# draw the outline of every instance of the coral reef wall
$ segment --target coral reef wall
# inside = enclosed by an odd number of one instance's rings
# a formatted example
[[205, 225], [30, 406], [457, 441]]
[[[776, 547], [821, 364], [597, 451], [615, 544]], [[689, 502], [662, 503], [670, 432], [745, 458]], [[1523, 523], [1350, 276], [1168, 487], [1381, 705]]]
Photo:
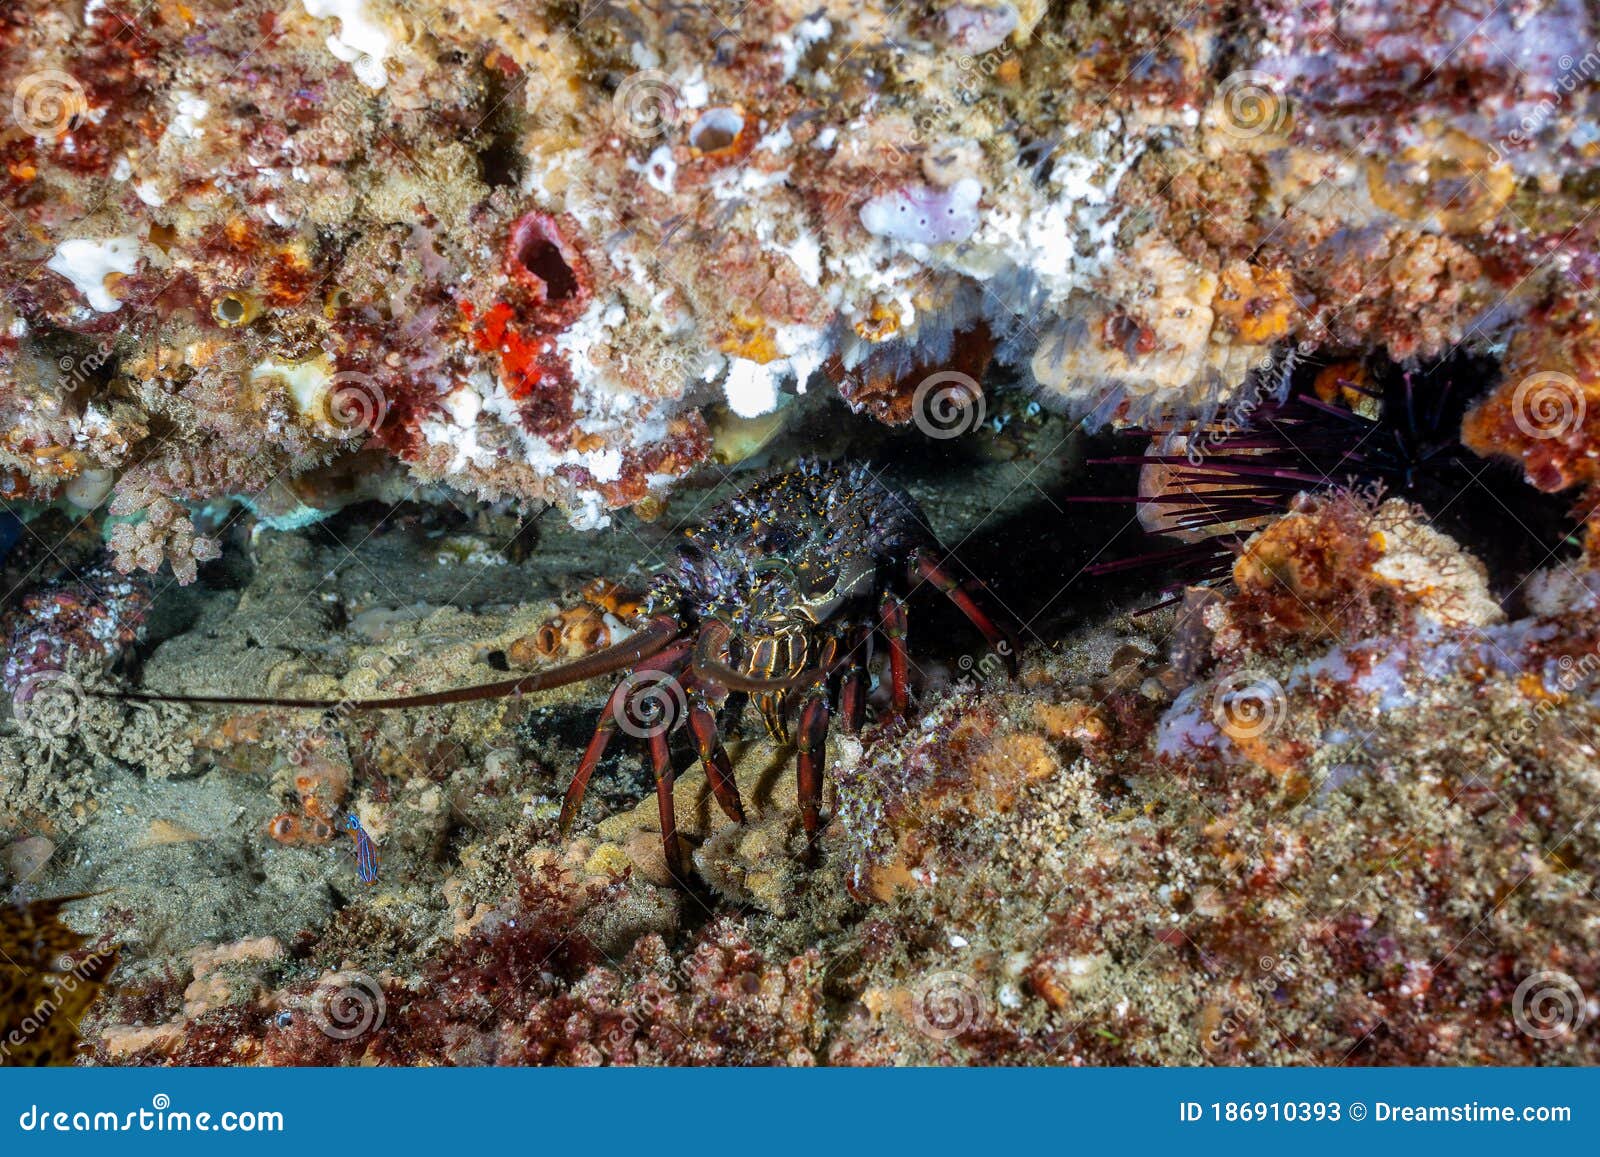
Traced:
[[[196, 502], [240, 499], [288, 525], [318, 517], [380, 468], [475, 495], [558, 502], [579, 526], [603, 526], [608, 510], [653, 501], [712, 453], [720, 423], [769, 414], [796, 390], [827, 389], [888, 422], [970, 422], [992, 358], [1049, 407], [1101, 421], [1208, 411], [1237, 398], [1279, 350], [1361, 346], [1401, 358], [1502, 341], [1527, 318], [1581, 292], [1596, 277], [1590, 174], [1597, 21], [1583, 1], [1197, 5], [1176, 19], [1166, 3], [847, 3], [842, 0], [691, 5], [395, 0], [18, 0], [1, 13], [0, 202], [0, 480], [7, 498], [111, 505], [120, 564], [153, 569], [168, 557], [182, 580], [218, 548], [191, 516]], [[1589, 389], [1592, 378], [1533, 349], [1529, 363]], [[1487, 438], [1487, 451], [1518, 451], [1516, 435]]]
[[[1600, 332], [1593, 305], [1600, 264], [1600, 13], [1593, 0], [902, 0], [569, 0], [6, 0], [0, 18], [0, 554], [4, 567], [0, 724], [0, 942], [32, 944], [7, 1024], [49, 992], [75, 990], [72, 1023], [39, 1021], [18, 1057], [124, 1064], [1596, 1063], [1600, 1058]], [[762, 695], [763, 731], [731, 709], [680, 726], [627, 730], [599, 679], [496, 699], [372, 707], [588, 657], [673, 612], [697, 705], [727, 674], [705, 625], [751, 621], [752, 593], [798, 590], [807, 621], [884, 642], [819, 734], [784, 720], [827, 699]], [[927, 528], [814, 587], [801, 506], [751, 501], [690, 569], [715, 599], [664, 598], [659, 573], [707, 508], [801, 458], [858, 462], [903, 487]], [[1019, 650], [960, 616], [982, 579], [1018, 627]], [[724, 644], [777, 659], [774, 639], [744, 628]], [[828, 489], [816, 508], [860, 513], [862, 491]], [[722, 758], [746, 805], [718, 807]], [[257, 696], [196, 707], [163, 696]], [[759, 536], [761, 558], [722, 565]]]

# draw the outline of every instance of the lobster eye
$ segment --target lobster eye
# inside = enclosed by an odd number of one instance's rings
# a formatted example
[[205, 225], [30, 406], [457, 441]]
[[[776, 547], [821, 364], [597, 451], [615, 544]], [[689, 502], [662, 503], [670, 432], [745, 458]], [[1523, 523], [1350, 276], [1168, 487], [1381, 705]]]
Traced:
[[837, 586], [838, 580], [837, 571], [830, 569], [813, 569], [805, 566], [798, 573], [804, 597], [813, 599], [827, 594]]

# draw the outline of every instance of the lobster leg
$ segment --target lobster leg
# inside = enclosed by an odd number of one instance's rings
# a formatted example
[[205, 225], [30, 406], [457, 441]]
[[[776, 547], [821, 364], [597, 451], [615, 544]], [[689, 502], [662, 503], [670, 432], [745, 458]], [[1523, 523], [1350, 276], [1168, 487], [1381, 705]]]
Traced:
[[808, 857], [813, 853], [819, 827], [823, 772], [826, 762], [826, 740], [830, 717], [830, 711], [825, 691], [809, 697], [801, 711], [798, 728], [797, 781], [803, 828], [806, 836]]
[[848, 653], [849, 665], [839, 685], [839, 710], [844, 728], [848, 734], [856, 734], [864, 721], [867, 687], [867, 669], [870, 657], [871, 629], [866, 626], [852, 629]]
[[649, 754], [656, 787], [663, 848], [667, 869], [676, 881], [682, 883], [687, 879], [682, 857], [682, 849], [677, 837], [673, 791], [674, 782], [667, 731], [663, 728], [652, 732], [648, 739]]
[[927, 551], [918, 551], [914, 556], [912, 568], [914, 574], [929, 582], [949, 598], [984, 636], [989, 645], [1001, 656], [1013, 678], [1017, 673], [1017, 641], [1013, 632], [990, 615], [952, 573], [946, 563]]
[[601, 714], [592, 737], [565, 794], [559, 818], [559, 829], [563, 837], [567, 834], [581, 806], [588, 782], [617, 729], [616, 715], [629, 690], [628, 683], [621, 683], [612, 691]]
[[904, 603], [892, 593], [886, 592], [883, 596], [880, 609], [882, 629], [888, 641], [892, 709], [895, 716], [904, 716], [909, 704], [908, 680], [907, 619]]
[[[559, 827], [563, 836], [567, 833], [581, 806], [587, 784], [617, 729], [629, 695], [635, 687], [635, 681], [630, 678], [619, 683], [608, 698], [589, 743], [565, 794], [560, 814]], [[670, 671], [681, 664], [689, 649], [687, 641], [635, 666], [635, 673], [649, 671]]]
[[697, 695], [690, 700], [688, 721], [700, 759], [717, 802], [727, 816], [737, 823], [744, 823], [745, 816], [730, 761], [719, 735], [715, 714], [707, 703]]

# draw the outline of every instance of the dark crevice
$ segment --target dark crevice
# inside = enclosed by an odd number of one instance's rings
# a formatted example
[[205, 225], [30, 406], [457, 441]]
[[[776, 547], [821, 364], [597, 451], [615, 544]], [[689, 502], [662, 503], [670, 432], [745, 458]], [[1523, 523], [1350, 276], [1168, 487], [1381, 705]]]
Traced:
[[518, 260], [528, 272], [544, 284], [546, 300], [550, 302], [561, 302], [570, 300], [577, 294], [579, 286], [578, 278], [563, 256], [560, 249], [553, 241], [531, 229], [529, 235], [518, 252]]

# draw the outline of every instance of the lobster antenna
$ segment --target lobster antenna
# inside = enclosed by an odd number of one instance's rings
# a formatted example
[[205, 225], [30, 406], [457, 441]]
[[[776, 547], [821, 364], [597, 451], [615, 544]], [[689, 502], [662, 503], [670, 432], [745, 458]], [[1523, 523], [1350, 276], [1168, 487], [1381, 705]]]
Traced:
[[335, 709], [362, 711], [435, 706], [517, 696], [580, 682], [630, 666], [664, 649], [682, 630], [673, 618], [660, 615], [626, 640], [571, 663], [531, 673], [520, 678], [433, 692], [379, 699], [340, 699], [162, 694], [157, 692], [96, 689], [86, 691], [91, 695], [125, 701], [201, 705], [255, 706], [284, 708]]

